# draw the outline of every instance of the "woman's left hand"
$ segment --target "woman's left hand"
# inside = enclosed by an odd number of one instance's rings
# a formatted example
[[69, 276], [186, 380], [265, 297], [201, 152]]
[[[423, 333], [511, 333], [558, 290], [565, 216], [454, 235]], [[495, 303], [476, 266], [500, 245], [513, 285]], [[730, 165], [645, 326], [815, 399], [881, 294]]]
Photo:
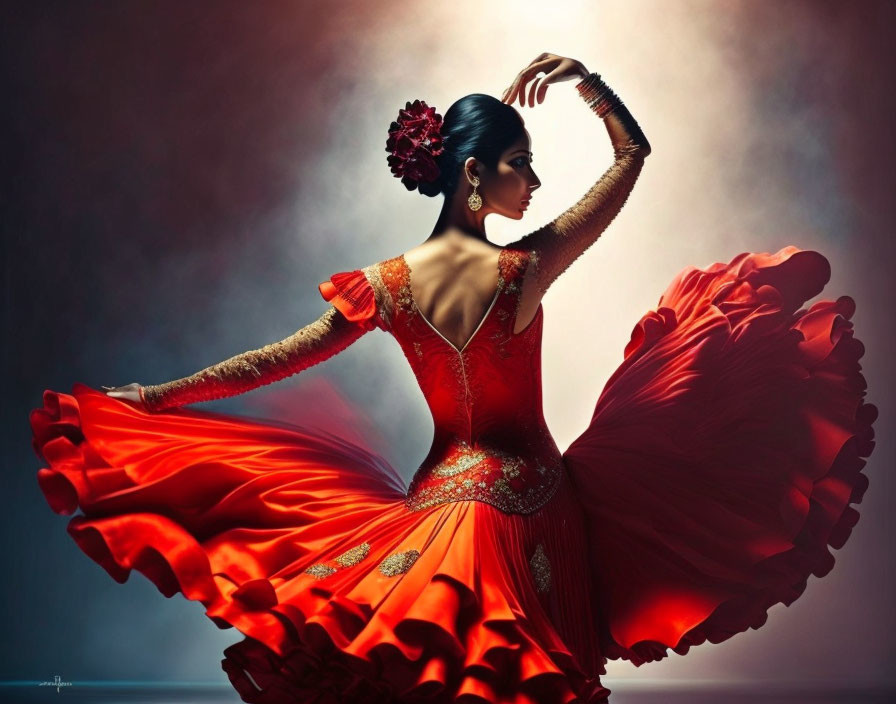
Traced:
[[139, 390], [141, 388], [141, 384], [135, 382], [127, 385], [118, 387], [100, 386], [109, 396], [137, 402], [142, 404], [142, 398], [140, 397]]

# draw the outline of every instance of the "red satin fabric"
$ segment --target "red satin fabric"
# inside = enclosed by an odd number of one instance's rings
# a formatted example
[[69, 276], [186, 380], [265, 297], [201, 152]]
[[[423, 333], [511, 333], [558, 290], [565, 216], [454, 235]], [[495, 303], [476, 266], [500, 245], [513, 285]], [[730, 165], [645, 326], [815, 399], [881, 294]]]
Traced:
[[[532, 514], [509, 514], [484, 501], [458, 500], [410, 511], [400, 473], [368, 449], [325, 432], [184, 408], [154, 414], [78, 383], [69, 394], [45, 390], [43, 407], [30, 414], [35, 451], [49, 465], [38, 472], [39, 484], [54, 512], [73, 516], [67, 528], [79, 547], [121, 583], [136, 568], [169, 597], [179, 592], [201, 603], [219, 628], [235, 627], [248, 637], [227, 649], [222, 666], [245, 702], [452, 702], [456, 700], [487, 702], [601, 702], [610, 693], [598, 681], [606, 659], [624, 658], [639, 664], [763, 625], [768, 607], [797, 599], [811, 574], [821, 577], [834, 565], [828, 547], [842, 547], [859, 515], [849, 504], [860, 502], [869, 480], [860, 472], [873, 448], [874, 406], [863, 402], [862, 345], [852, 334], [853, 301], [846, 296], [796, 310], [828, 282], [829, 265], [822, 255], [788, 246], [774, 255], [746, 253], [705, 270], [689, 267], [675, 278], [656, 307], [636, 324], [622, 363], [606, 384], [589, 425], [563, 454], [560, 484], [548, 502]], [[362, 560], [320, 579], [304, 571], [363, 543], [370, 548]], [[501, 377], [501, 405], [519, 388], [519, 405], [538, 416], [532, 383]], [[432, 362], [416, 365], [408, 353], [424, 391], [445, 392], [446, 369]], [[405, 573], [386, 577], [377, 567], [387, 556], [414, 548], [420, 555]], [[530, 559], [538, 544], [550, 558], [550, 591], [536, 590]], [[481, 364], [483, 385], [519, 358], [511, 348]], [[540, 321], [518, 340], [540, 354]]]
[[847, 296], [799, 307], [820, 292], [831, 276], [829, 264], [821, 254], [788, 246], [774, 254], [744, 254], [702, 270], [690, 266], [675, 277], [656, 307], [635, 325], [623, 362], [604, 387], [588, 428], [563, 454], [586, 512], [598, 603], [601, 650], [610, 659], [625, 658], [637, 665], [667, 656], [668, 647], [680, 654], [705, 641], [716, 643], [766, 622], [768, 608], [778, 603], [789, 605], [804, 592], [810, 574], [821, 578], [833, 568], [834, 558], [827, 547], [842, 548], [860, 515], [848, 504], [860, 502], [869, 482], [862, 470], [873, 449], [873, 426], [878, 408], [863, 401], [866, 385], [859, 363], [865, 348], [853, 335], [854, 301]]

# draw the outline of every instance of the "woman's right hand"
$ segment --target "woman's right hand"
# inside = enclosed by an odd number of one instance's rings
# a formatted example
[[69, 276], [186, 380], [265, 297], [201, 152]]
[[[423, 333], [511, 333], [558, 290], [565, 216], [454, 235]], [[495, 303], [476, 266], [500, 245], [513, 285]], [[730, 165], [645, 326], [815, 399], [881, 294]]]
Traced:
[[548, 84], [569, 80], [585, 78], [590, 74], [582, 63], [576, 60], [545, 52], [541, 54], [519, 73], [512, 84], [503, 94], [501, 100], [510, 105], [519, 97], [520, 107], [524, 106], [526, 102], [526, 84], [539, 73], [544, 72], [546, 76], [536, 79], [532, 84], [529, 92], [528, 101], [529, 107], [534, 107], [535, 102], [543, 103]]
[[142, 405], [143, 402], [139, 392], [141, 384], [136, 382], [123, 386], [116, 387], [100, 386], [108, 395], [114, 397], [136, 402]]

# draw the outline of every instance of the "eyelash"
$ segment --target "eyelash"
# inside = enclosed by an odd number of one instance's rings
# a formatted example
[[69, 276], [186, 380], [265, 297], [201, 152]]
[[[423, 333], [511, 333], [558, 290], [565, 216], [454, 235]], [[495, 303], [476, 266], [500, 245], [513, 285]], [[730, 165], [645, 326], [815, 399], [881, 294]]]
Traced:
[[[519, 164], [519, 166], [523, 166], [527, 163], [526, 158], [527, 157], [520, 157], [516, 159], [515, 158], [514, 163], [520, 162], [524, 162]], [[529, 158], [528, 163], [531, 164], [533, 160]]]

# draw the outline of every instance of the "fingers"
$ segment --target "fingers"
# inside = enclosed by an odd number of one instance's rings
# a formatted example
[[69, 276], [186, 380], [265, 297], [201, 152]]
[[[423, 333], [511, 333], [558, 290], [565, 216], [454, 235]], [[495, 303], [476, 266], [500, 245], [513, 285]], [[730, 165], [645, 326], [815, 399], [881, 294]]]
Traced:
[[536, 92], [542, 79], [537, 77], [532, 83], [529, 90], [528, 103], [529, 107], [534, 107], [535, 101]]
[[[534, 98], [539, 104], [544, 101], [547, 90], [549, 84], [553, 83], [558, 78], [559, 74], [558, 70], [556, 69], [540, 79], [536, 93], [534, 84], [533, 87]], [[530, 96], [530, 105], [532, 101], [532, 96]]]
[[513, 104], [516, 94], [518, 87], [520, 76], [518, 75], [511, 84], [504, 92], [501, 99], [503, 103], [504, 102], [508, 104]]
[[[543, 52], [518, 74], [511, 85], [502, 95], [501, 101], [512, 105], [518, 98], [520, 107], [524, 107], [527, 101], [526, 90], [529, 81], [542, 72], [546, 73], [556, 66], [557, 58], [547, 52]], [[530, 107], [534, 107], [537, 85], [531, 87], [528, 102]], [[539, 102], [543, 99], [543, 91]]]
[[517, 91], [512, 102], [518, 97], [520, 107], [524, 107], [526, 103], [526, 90], [528, 82], [536, 76], [548, 62], [542, 60], [531, 63], [527, 68], [523, 70], [517, 80]]
[[519, 73], [510, 87], [502, 97], [502, 101], [512, 105], [518, 99], [521, 107], [525, 105], [526, 89], [526, 83], [541, 71], [545, 64], [550, 62], [541, 61], [541, 62], [531, 64], [525, 69]]
[[510, 88], [505, 91], [501, 98], [502, 102], [513, 105], [518, 99], [520, 107], [524, 107], [528, 103], [529, 107], [534, 107], [536, 100], [539, 103], [543, 102], [547, 86], [547, 76], [536, 77], [528, 89], [528, 99], [527, 96], [527, 83], [534, 77], [531, 75], [518, 77]]

